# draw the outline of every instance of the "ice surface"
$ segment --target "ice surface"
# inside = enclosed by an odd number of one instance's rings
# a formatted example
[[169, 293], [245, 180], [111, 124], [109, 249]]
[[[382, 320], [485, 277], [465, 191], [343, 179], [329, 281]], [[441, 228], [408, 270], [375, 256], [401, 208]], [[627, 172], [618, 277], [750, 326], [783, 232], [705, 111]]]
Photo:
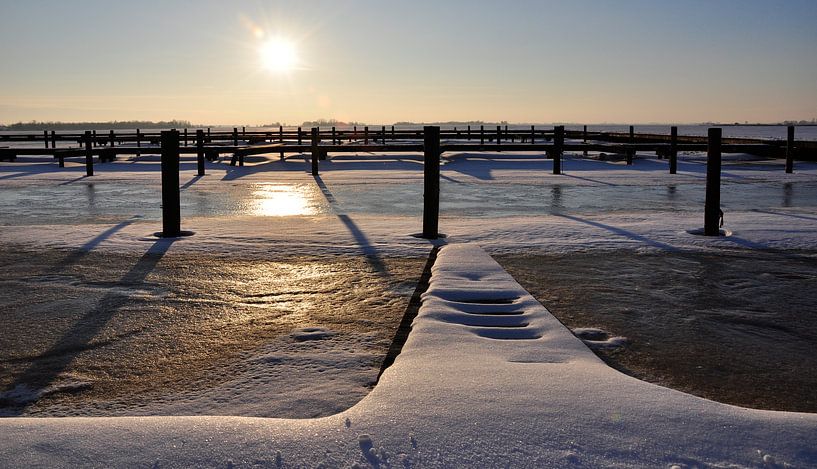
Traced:
[[[630, 378], [609, 368], [516, 283], [483, 251], [475, 245], [448, 245], [441, 250], [425, 299], [403, 351], [370, 395], [353, 408], [334, 416], [315, 420], [295, 420], [222, 417], [78, 418], [0, 419], [0, 462], [4, 465], [155, 465], [167, 467], [281, 464], [296, 466], [386, 465], [389, 459], [411, 466], [518, 466], [693, 467], [714, 466], [747, 467], [776, 464], [806, 467], [816, 465], [817, 415], [749, 410], [708, 401]], [[462, 321], [474, 312], [490, 313], [493, 308], [518, 311], [536, 338], [518, 341], [518, 334], [487, 338]]]

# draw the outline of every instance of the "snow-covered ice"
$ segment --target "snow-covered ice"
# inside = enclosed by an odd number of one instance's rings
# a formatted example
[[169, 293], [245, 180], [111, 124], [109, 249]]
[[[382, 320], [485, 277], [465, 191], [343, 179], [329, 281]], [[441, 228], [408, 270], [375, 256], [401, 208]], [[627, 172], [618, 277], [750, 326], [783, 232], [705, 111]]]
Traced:
[[[424, 467], [460, 466], [751, 467], [807, 467], [817, 465], [817, 415], [751, 410], [717, 403], [630, 378], [608, 367], [475, 244], [490, 252], [632, 250], [638, 251], [813, 250], [817, 244], [814, 192], [816, 164], [798, 163], [795, 175], [784, 175], [779, 165], [743, 165], [724, 168], [725, 186], [747, 195], [753, 186], [781, 201], [742, 202], [738, 196], [725, 212], [732, 236], [714, 239], [689, 235], [686, 231], [703, 223], [700, 202], [704, 166], [693, 160], [682, 162], [678, 176], [666, 175], [666, 162], [639, 159], [632, 169], [613, 163], [567, 158], [564, 177], [549, 175], [549, 162], [529, 154], [508, 155], [452, 155], [443, 169], [443, 216], [440, 229], [448, 235], [434, 267], [430, 286], [404, 349], [368, 396], [350, 409], [328, 418], [298, 420], [233, 417], [17, 418], [0, 419], [0, 464], [7, 466], [105, 466], [154, 465], [158, 467], [221, 466], [345, 466], [358, 465]], [[252, 194], [243, 186], [273, 182], [304, 187], [307, 211], [302, 215], [264, 216], [258, 208], [225, 209], [225, 216], [207, 216], [206, 196], [183, 217], [183, 228], [196, 231], [196, 236], [173, 243], [174, 250], [228, 255], [233, 252], [291, 255], [311, 254], [424, 255], [433, 243], [407, 236], [420, 230], [418, 200], [422, 166], [416, 158], [348, 156], [324, 165], [318, 182], [306, 174], [303, 163], [252, 164], [244, 168], [209, 167], [210, 175], [197, 181], [189, 164], [182, 173], [182, 183], [216, 195], [223, 184], [238, 184], [235, 194]], [[106, 195], [94, 192], [84, 206], [101, 210], [86, 222], [2, 219], [5, 239], [38, 247], [144, 251], [155, 241], [148, 234], [160, 230], [155, 208], [103, 203]], [[22, 163], [2, 165], [3, 189], [91, 183], [81, 177], [79, 165], [60, 172]], [[115, 185], [126, 181], [157, 189], [155, 160], [100, 165], [92, 184], [128, 196]], [[381, 199], [377, 210], [362, 209], [355, 200], [368, 182], [391, 186], [396, 196], [363, 195], [364, 200]], [[645, 187], [682, 201], [669, 209], [638, 194]], [[534, 189], [538, 199], [522, 212], [513, 206]], [[478, 199], [480, 190], [509, 193], [493, 202]], [[325, 338], [297, 343], [313, 346], [333, 340]], [[574, 206], [571, 190], [588, 203]], [[623, 203], [629, 193], [638, 200], [633, 206]], [[300, 330], [292, 334], [332, 333]]]

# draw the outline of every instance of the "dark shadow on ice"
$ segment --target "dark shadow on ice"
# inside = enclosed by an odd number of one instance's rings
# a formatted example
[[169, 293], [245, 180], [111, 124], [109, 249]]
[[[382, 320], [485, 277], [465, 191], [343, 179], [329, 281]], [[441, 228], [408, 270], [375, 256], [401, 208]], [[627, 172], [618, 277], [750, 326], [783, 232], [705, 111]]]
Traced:
[[581, 218], [573, 215], [561, 214], [554, 214], [554, 216], [562, 217], [574, 221], [603, 229], [610, 232], [645, 244], [656, 248], [671, 252], [679, 252], [680, 249], [665, 243], [653, 240], [633, 232], [609, 225]]
[[[113, 289], [99, 300], [96, 305], [75, 323], [47, 350], [32, 359], [31, 366], [18, 375], [4, 392], [7, 396], [25, 387], [34, 390], [44, 390], [54, 383], [78, 355], [99, 345], [92, 342], [121, 308], [128, 304], [131, 300], [127, 295]], [[151, 247], [123, 277], [114, 283], [119, 287], [140, 287], [173, 243], [175, 239], [159, 239]], [[35, 395], [34, 400], [27, 402], [17, 402], [12, 414], [20, 415], [39, 398]]]
[[346, 227], [352, 235], [360, 248], [366, 260], [373, 269], [379, 274], [387, 277], [391, 275], [389, 270], [383, 261], [378, 250], [373, 246], [371, 242], [365, 234], [349, 216], [343, 213], [339, 213], [339, 204], [320, 176], [316, 175], [314, 178], [322, 193], [334, 211], [339, 219]]
[[69, 185], [82, 180], [83, 180], [90, 177], [86, 175], [81, 176], [61, 183], [57, 186], [62, 186]]
[[189, 181], [180, 187], [180, 191], [184, 191], [195, 183], [204, 176], [195, 175], [197, 176], [192, 177]]

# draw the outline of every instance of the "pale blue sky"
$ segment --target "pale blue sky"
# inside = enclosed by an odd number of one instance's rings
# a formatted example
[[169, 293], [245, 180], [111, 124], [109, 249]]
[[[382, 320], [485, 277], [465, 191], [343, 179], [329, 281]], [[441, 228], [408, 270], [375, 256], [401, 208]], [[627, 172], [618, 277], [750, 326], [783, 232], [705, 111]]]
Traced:
[[[89, 1], [0, 1], [0, 123], [27, 120], [187, 119], [197, 123], [255, 124], [278, 121], [293, 123], [324, 117], [384, 124], [404, 120], [507, 120], [513, 122], [633, 122], [768, 121], [817, 118], [817, 1], [539, 1], [504, 2], [347, 0], [333, 1]], [[252, 32], [259, 28], [269, 36], [289, 37], [298, 47], [298, 69], [282, 74], [262, 70], [258, 52], [261, 41]]]

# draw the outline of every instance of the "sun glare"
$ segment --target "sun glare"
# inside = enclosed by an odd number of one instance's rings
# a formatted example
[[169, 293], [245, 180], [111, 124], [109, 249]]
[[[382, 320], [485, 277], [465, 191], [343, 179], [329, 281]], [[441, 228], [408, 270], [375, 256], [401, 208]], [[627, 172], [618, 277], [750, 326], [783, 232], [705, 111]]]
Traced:
[[259, 52], [263, 68], [270, 72], [281, 73], [288, 72], [294, 70], [298, 63], [298, 59], [296, 47], [292, 42], [285, 39], [277, 38], [273, 38], [263, 43], [260, 47]]

